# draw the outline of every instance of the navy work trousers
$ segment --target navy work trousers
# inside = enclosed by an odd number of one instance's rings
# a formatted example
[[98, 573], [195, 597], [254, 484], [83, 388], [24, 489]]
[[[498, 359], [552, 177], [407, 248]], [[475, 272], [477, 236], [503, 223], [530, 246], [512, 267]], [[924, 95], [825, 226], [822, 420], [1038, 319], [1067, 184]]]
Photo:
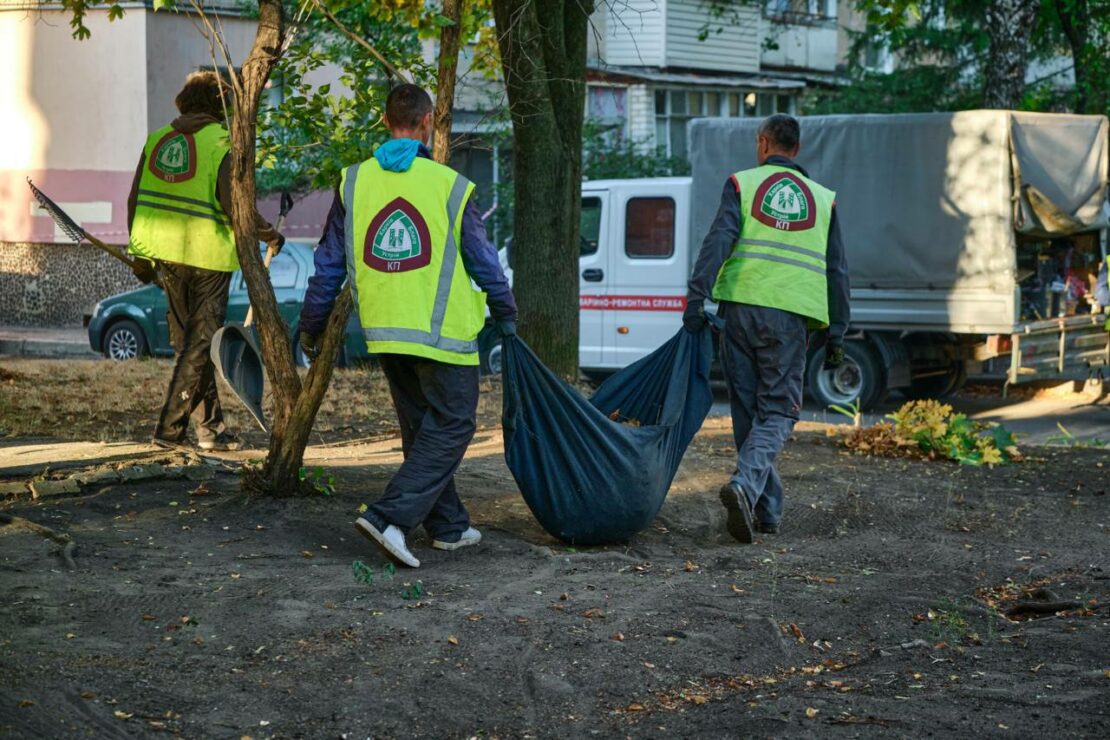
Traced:
[[774, 462], [791, 434], [800, 413], [807, 343], [807, 322], [802, 316], [777, 309], [722, 301], [719, 312], [726, 324], [721, 339], [720, 359], [728, 386], [734, 436], [737, 449], [737, 464], [732, 479], [747, 495], [759, 522], [778, 525], [783, 513], [783, 485]]
[[422, 524], [433, 538], [452, 540], [454, 534], [464, 532], [469, 526], [469, 516], [456, 490], [454, 475], [476, 430], [479, 372], [477, 366], [460, 366], [407, 355], [381, 354], [378, 360], [389, 384], [401, 431], [404, 462], [388, 484], [382, 497], [368, 508], [389, 523], [407, 532]]

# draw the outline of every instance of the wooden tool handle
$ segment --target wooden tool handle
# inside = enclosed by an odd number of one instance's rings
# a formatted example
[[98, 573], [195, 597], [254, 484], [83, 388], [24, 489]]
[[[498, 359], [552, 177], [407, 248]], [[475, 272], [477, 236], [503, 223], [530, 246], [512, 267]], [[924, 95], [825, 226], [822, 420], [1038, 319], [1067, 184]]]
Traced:
[[[274, 254], [273, 247], [268, 245], [266, 254], [264, 260], [264, 269], [269, 270]], [[249, 304], [247, 313], [244, 322], [244, 327], [249, 327], [253, 322], [253, 306]]]

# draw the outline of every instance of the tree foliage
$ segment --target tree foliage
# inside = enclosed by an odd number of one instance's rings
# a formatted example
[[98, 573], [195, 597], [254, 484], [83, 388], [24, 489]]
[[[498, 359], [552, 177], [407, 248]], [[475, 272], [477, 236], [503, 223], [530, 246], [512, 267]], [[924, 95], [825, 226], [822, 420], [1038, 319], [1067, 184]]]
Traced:
[[[389, 137], [382, 120], [386, 96], [393, 81], [389, 71], [364, 46], [338, 30], [334, 22], [321, 13], [310, 13], [293, 28], [293, 40], [277, 66], [271, 97], [260, 118], [259, 190], [299, 192], [335, 188], [342, 167], [368, 159], [374, 147]], [[439, 7], [420, 0], [396, 0], [380, 3], [357, 0], [328, 0], [324, 5], [347, 30], [370, 44], [413, 82], [436, 92], [436, 67], [423, 59], [421, 41], [438, 35], [445, 24], [452, 22], [439, 12]], [[486, 27], [490, 14], [487, 0], [466, 0], [460, 20], [462, 38], [478, 35], [481, 43], [492, 45], [492, 35]], [[339, 68], [339, 85], [320, 85], [318, 73], [328, 64]]]
[[[857, 0], [856, 7], [864, 15], [865, 29], [853, 34], [847, 69], [849, 83], [843, 87], [810, 92], [805, 109], [813, 113], [884, 113], [953, 110], [981, 107], [989, 103], [988, 89], [992, 84], [987, 74], [992, 64], [992, 31], [997, 25], [995, 7], [1002, 0]], [[1016, 107], [1029, 110], [1075, 110], [1081, 112], [1106, 112], [1110, 77], [1110, 0], [1033, 0], [1036, 8], [1022, 65], [1040, 62], [1053, 64], [1043, 78], [1026, 81]], [[883, 49], [895, 59], [895, 69], [888, 74], [866, 63]], [[1073, 58], [1076, 83], [1073, 89], [1060, 83], [1069, 70], [1055, 62], [1068, 55]]]

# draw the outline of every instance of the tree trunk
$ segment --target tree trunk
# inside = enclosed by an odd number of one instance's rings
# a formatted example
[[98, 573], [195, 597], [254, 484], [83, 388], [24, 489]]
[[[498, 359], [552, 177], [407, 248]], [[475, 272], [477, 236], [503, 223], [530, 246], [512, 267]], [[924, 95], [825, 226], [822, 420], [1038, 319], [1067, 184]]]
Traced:
[[1024, 93], [1029, 41], [1040, 4], [1039, 0], [992, 0], [987, 12], [987, 31], [989, 35], [989, 47], [985, 73], [984, 105], [988, 108], [1001, 109], [1015, 109], [1020, 107]]
[[513, 227], [514, 291], [518, 300], [520, 333], [550, 369], [570, 379], [578, 375], [578, 271], [582, 133], [585, 98], [585, 70], [588, 23], [594, 4], [591, 0], [525, 0], [492, 0], [513, 130], [514, 223]]
[[320, 357], [309, 371], [303, 384], [294, 364], [291, 340], [259, 251], [255, 228], [255, 150], [258, 106], [261, 93], [279, 56], [284, 36], [284, 20], [280, 0], [260, 0], [258, 28], [253, 46], [235, 82], [236, 105], [230, 128], [231, 150], [231, 217], [238, 255], [256, 318], [264, 361], [273, 396], [273, 416], [269, 452], [261, 473], [245, 479], [248, 489], [276, 495], [294, 495], [308, 488], [300, 479], [299, 473], [309, 433], [328, 384], [351, 306], [349, 291], [345, 291], [336, 304], [323, 339]]
[[433, 158], [438, 163], [447, 164], [450, 156], [450, 144], [452, 124], [452, 111], [457, 73], [457, 65], [461, 32], [461, 15], [463, 0], [443, 0], [442, 14], [453, 22], [452, 25], [442, 27], [440, 39], [436, 99], [434, 121]]
[[1055, 7], [1061, 28], [1068, 43], [1073, 62], [1076, 91], [1076, 111], [1082, 113], [1105, 113], [1106, 103], [1105, 96], [1101, 93], [1107, 83], [1099, 78], [1099, 72], [1106, 72], [1105, 58], [1100, 51], [1090, 45], [1090, 10], [1088, 0], [1055, 0]]

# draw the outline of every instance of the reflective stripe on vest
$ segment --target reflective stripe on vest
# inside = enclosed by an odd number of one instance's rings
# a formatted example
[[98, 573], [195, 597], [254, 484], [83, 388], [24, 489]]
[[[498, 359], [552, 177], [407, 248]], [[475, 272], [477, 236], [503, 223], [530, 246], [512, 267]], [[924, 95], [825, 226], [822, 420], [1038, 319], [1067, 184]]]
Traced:
[[813, 327], [828, 326], [826, 255], [828, 232], [835, 193], [789, 168], [765, 165], [734, 174], [739, 187], [741, 230], [732, 252], [719, 271], [713, 291], [713, 299], [777, 308], [805, 316]]
[[144, 257], [218, 271], [230, 272], [239, 268], [231, 222], [216, 198], [216, 186], [220, 164], [229, 150], [226, 132], [219, 123], [210, 123], [194, 133], [187, 134], [166, 126], [150, 135], [144, 148], [145, 163], [140, 178], [134, 216], [129, 239], [129, 252]]
[[[391, 173], [380, 169], [374, 159], [347, 168], [344, 173], [342, 195], [346, 212], [345, 233], [348, 279], [355, 288], [352, 294], [370, 352], [392, 352], [415, 355], [456, 364], [477, 364], [477, 332], [484, 320], [484, 294], [473, 290], [465, 273], [456, 274], [459, 267], [458, 226], [460, 213], [473, 186], [467, 179], [427, 160], [405, 173]], [[377, 243], [370, 229], [382, 216], [391, 217], [389, 209], [397, 199], [386, 202], [385, 190], [375, 190], [375, 181], [366, 190], [359, 187], [360, 179], [368, 177], [429, 178], [428, 192], [443, 191], [448, 172], [453, 178], [445, 203], [446, 233], [441, 240], [428, 234], [431, 243], [423, 265], [405, 271], [401, 260], [394, 262], [376, 256]], [[422, 271], [438, 266], [431, 305], [415, 305], [403, 311], [412, 324], [427, 315], [427, 330], [405, 326], [389, 326], [390, 316], [399, 324], [397, 306], [365, 305], [375, 300], [374, 292], [359, 296], [365, 285], [383, 285], [382, 280], [426, 281], [433, 276]], [[470, 300], [464, 295], [456, 299], [456, 317], [450, 314], [453, 291], [464, 291], [475, 294]], [[390, 266], [399, 265], [396, 274], [371, 263], [380, 260]], [[426, 218], [414, 204], [405, 199], [406, 207], [416, 208], [426, 234]], [[441, 243], [442, 251], [437, 260], [432, 257]], [[367, 252], [372, 241], [374, 255]], [[356, 211], [364, 215], [356, 220]]]

